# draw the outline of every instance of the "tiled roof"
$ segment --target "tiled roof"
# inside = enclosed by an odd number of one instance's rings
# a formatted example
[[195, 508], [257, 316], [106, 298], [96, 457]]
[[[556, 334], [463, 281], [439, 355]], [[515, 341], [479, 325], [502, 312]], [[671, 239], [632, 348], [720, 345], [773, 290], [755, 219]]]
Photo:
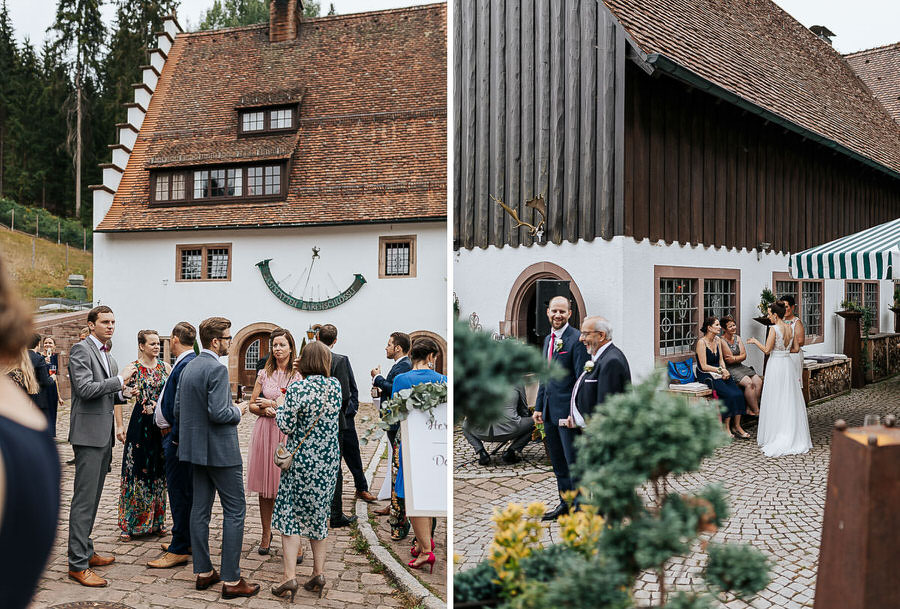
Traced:
[[849, 54], [844, 57], [849, 64], [871, 90], [874, 95], [888, 111], [896, 121], [900, 124], [900, 42], [893, 44]]
[[[170, 51], [110, 211], [98, 226], [98, 231], [137, 231], [227, 227], [251, 227], [440, 220], [446, 217], [446, 90], [446, 4], [431, 5], [304, 20], [297, 41], [269, 43], [268, 24], [178, 35]], [[149, 168], [290, 158], [287, 200], [275, 203], [238, 203], [153, 207], [149, 205]], [[237, 133], [238, 108], [290, 98], [302, 92], [297, 133], [238, 138]]]
[[658, 53], [711, 82], [748, 101], [896, 172], [900, 172], [900, 129], [844, 60], [839, 53], [769, 0], [603, 0], [644, 54]]

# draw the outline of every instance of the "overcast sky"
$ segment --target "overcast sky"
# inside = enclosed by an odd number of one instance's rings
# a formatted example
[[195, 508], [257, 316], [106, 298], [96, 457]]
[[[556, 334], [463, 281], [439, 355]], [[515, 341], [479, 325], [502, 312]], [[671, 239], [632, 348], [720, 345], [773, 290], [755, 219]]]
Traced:
[[[775, 0], [779, 5], [805, 26], [824, 25], [837, 34], [834, 40], [834, 47], [843, 54], [900, 41], [900, 0]], [[46, 28], [52, 23], [56, 5], [56, 0], [6, 0], [17, 35], [21, 42], [27, 35], [38, 48], [44, 37]], [[335, 0], [334, 5], [339, 14], [423, 4], [429, 3], [422, 0]], [[178, 15], [183, 27], [196, 26], [202, 13], [212, 4], [212, 0], [182, 0]], [[109, 23], [114, 15], [114, 3], [109, 0], [103, 6], [104, 15]], [[323, 13], [328, 10], [329, 0], [321, 0]]]

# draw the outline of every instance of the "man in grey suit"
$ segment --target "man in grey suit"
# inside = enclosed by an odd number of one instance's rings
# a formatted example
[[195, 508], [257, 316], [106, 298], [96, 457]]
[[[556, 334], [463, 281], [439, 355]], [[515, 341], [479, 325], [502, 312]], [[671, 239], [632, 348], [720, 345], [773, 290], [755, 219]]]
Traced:
[[[230, 321], [220, 316], [205, 319], [199, 326], [199, 337], [203, 348], [200, 354], [184, 367], [176, 392], [174, 412], [179, 432], [178, 459], [193, 464], [193, 500], [190, 518], [190, 535], [193, 552], [193, 572], [197, 575], [195, 588], [202, 591], [223, 580], [222, 595], [225, 599], [254, 596], [259, 590], [259, 584], [246, 582], [240, 575], [240, 558], [246, 508], [242, 472], [242, 458], [236, 428], [247, 409], [233, 405], [227, 370], [218, 358], [227, 354], [231, 343]], [[221, 577], [212, 566], [209, 550], [209, 523], [216, 492], [218, 492], [223, 511]]]
[[68, 367], [72, 388], [69, 439], [75, 454], [75, 476], [72, 500], [70, 506], [68, 546], [68, 577], [87, 587], [103, 587], [109, 583], [90, 568], [109, 565], [116, 559], [111, 556], [106, 557], [95, 554], [91, 534], [104, 484], [111, 459], [114, 442], [114, 404], [131, 396], [131, 390], [124, 385], [135, 375], [136, 369], [131, 363], [119, 374], [117, 365], [105, 346], [115, 331], [115, 316], [108, 306], [97, 306], [88, 313], [89, 336], [71, 347]]

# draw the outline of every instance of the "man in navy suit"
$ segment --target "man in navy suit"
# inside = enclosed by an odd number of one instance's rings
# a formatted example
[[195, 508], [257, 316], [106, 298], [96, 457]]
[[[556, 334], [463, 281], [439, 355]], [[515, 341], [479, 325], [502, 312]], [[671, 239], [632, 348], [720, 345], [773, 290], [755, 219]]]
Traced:
[[[541, 384], [538, 392], [533, 418], [537, 424], [544, 423], [546, 443], [560, 494], [575, 489], [569, 470], [575, 456], [573, 442], [578, 430], [569, 426], [570, 403], [573, 387], [588, 358], [587, 352], [580, 340], [580, 332], [568, 324], [571, 313], [570, 301], [561, 295], [550, 299], [547, 315], [551, 325], [551, 332], [544, 340], [542, 352], [549, 362], [554, 362], [566, 372], [562, 378], [552, 379]], [[555, 509], [544, 516], [543, 520], [555, 520], [558, 516], [568, 512], [568, 506], [562, 501]]]
[[180, 461], [177, 454], [178, 444], [178, 434], [177, 421], [174, 415], [174, 404], [179, 380], [184, 367], [197, 356], [193, 349], [196, 338], [196, 330], [189, 322], [178, 322], [172, 331], [170, 341], [170, 351], [176, 358], [175, 364], [163, 388], [155, 410], [155, 423], [161, 429], [164, 452], [169, 503], [173, 522], [171, 543], [163, 546], [164, 554], [158, 558], [148, 562], [148, 568], [169, 568], [188, 562], [190, 555], [190, 517], [193, 496], [192, 467], [190, 463]]
[[584, 426], [584, 420], [590, 416], [598, 405], [602, 405], [609, 396], [624, 392], [627, 385], [631, 383], [630, 369], [627, 360], [621, 350], [612, 343], [612, 329], [607, 319], [595, 316], [586, 318], [582, 324], [580, 341], [585, 345], [590, 357], [578, 379], [573, 390], [571, 404], [570, 424], [580, 428]]
[[[378, 390], [381, 400], [386, 401], [390, 399], [393, 392], [393, 380], [398, 375], [410, 371], [412, 367], [408, 354], [411, 346], [411, 341], [408, 334], [398, 331], [392, 333], [389, 338], [385, 350], [386, 357], [395, 361], [386, 378], [382, 376], [380, 365], [371, 370], [373, 386]], [[393, 460], [393, 452], [397, 450], [396, 438], [399, 428], [399, 424], [393, 424], [387, 432], [387, 436], [391, 447]], [[390, 505], [373, 512], [378, 515], [388, 515], [390, 511]]]

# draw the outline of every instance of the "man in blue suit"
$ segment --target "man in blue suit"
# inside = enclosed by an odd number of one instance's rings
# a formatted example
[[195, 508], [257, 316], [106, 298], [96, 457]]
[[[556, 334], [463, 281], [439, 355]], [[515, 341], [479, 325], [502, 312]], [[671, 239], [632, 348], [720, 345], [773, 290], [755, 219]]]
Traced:
[[[547, 447], [560, 495], [575, 488], [569, 469], [575, 458], [573, 442], [579, 430], [569, 426], [570, 404], [573, 387], [589, 357], [584, 345], [580, 341], [580, 332], [568, 324], [571, 313], [571, 305], [566, 297], [558, 296], [551, 299], [548, 305], [547, 315], [551, 325], [551, 332], [544, 340], [542, 353], [549, 362], [554, 362], [565, 371], [565, 376], [542, 383], [538, 391], [533, 418], [537, 424], [544, 423]], [[554, 520], [559, 516], [568, 512], [568, 507], [562, 499], [559, 505], [544, 516], [542, 520]]]
[[192, 504], [192, 467], [190, 463], [180, 461], [177, 454], [178, 444], [178, 434], [177, 421], [174, 415], [175, 398], [180, 377], [185, 366], [196, 357], [193, 347], [196, 339], [196, 330], [189, 322], [179, 322], [171, 332], [170, 351], [176, 358], [175, 364], [163, 388], [155, 410], [155, 423], [161, 430], [165, 462], [169, 503], [173, 522], [171, 543], [163, 546], [164, 554], [158, 558], [148, 562], [148, 568], [168, 568], [187, 563], [190, 557], [190, 516]]
[[[393, 391], [393, 380], [398, 375], [410, 371], [412, 367], [408, 354], [411, 346], [411, 341], [408, 334], [398, 331], [392, 333], [389, 338], [385, 350], [386, 357], [395, 361], [386, 378], [382, 376], [380, 365], [371, 370], [372, 381], [373, 385], [377, 390], [382, 401], [386, 401], [391, 398]], [[386, 432], [391, 447], [393, 460], [393, 452], [397, 450], [396, 438], [399, 428], [399, 424], [395, 424]], [[390, 504], [373, 512], [378, 515], [389, 515], [390, 511]]]

